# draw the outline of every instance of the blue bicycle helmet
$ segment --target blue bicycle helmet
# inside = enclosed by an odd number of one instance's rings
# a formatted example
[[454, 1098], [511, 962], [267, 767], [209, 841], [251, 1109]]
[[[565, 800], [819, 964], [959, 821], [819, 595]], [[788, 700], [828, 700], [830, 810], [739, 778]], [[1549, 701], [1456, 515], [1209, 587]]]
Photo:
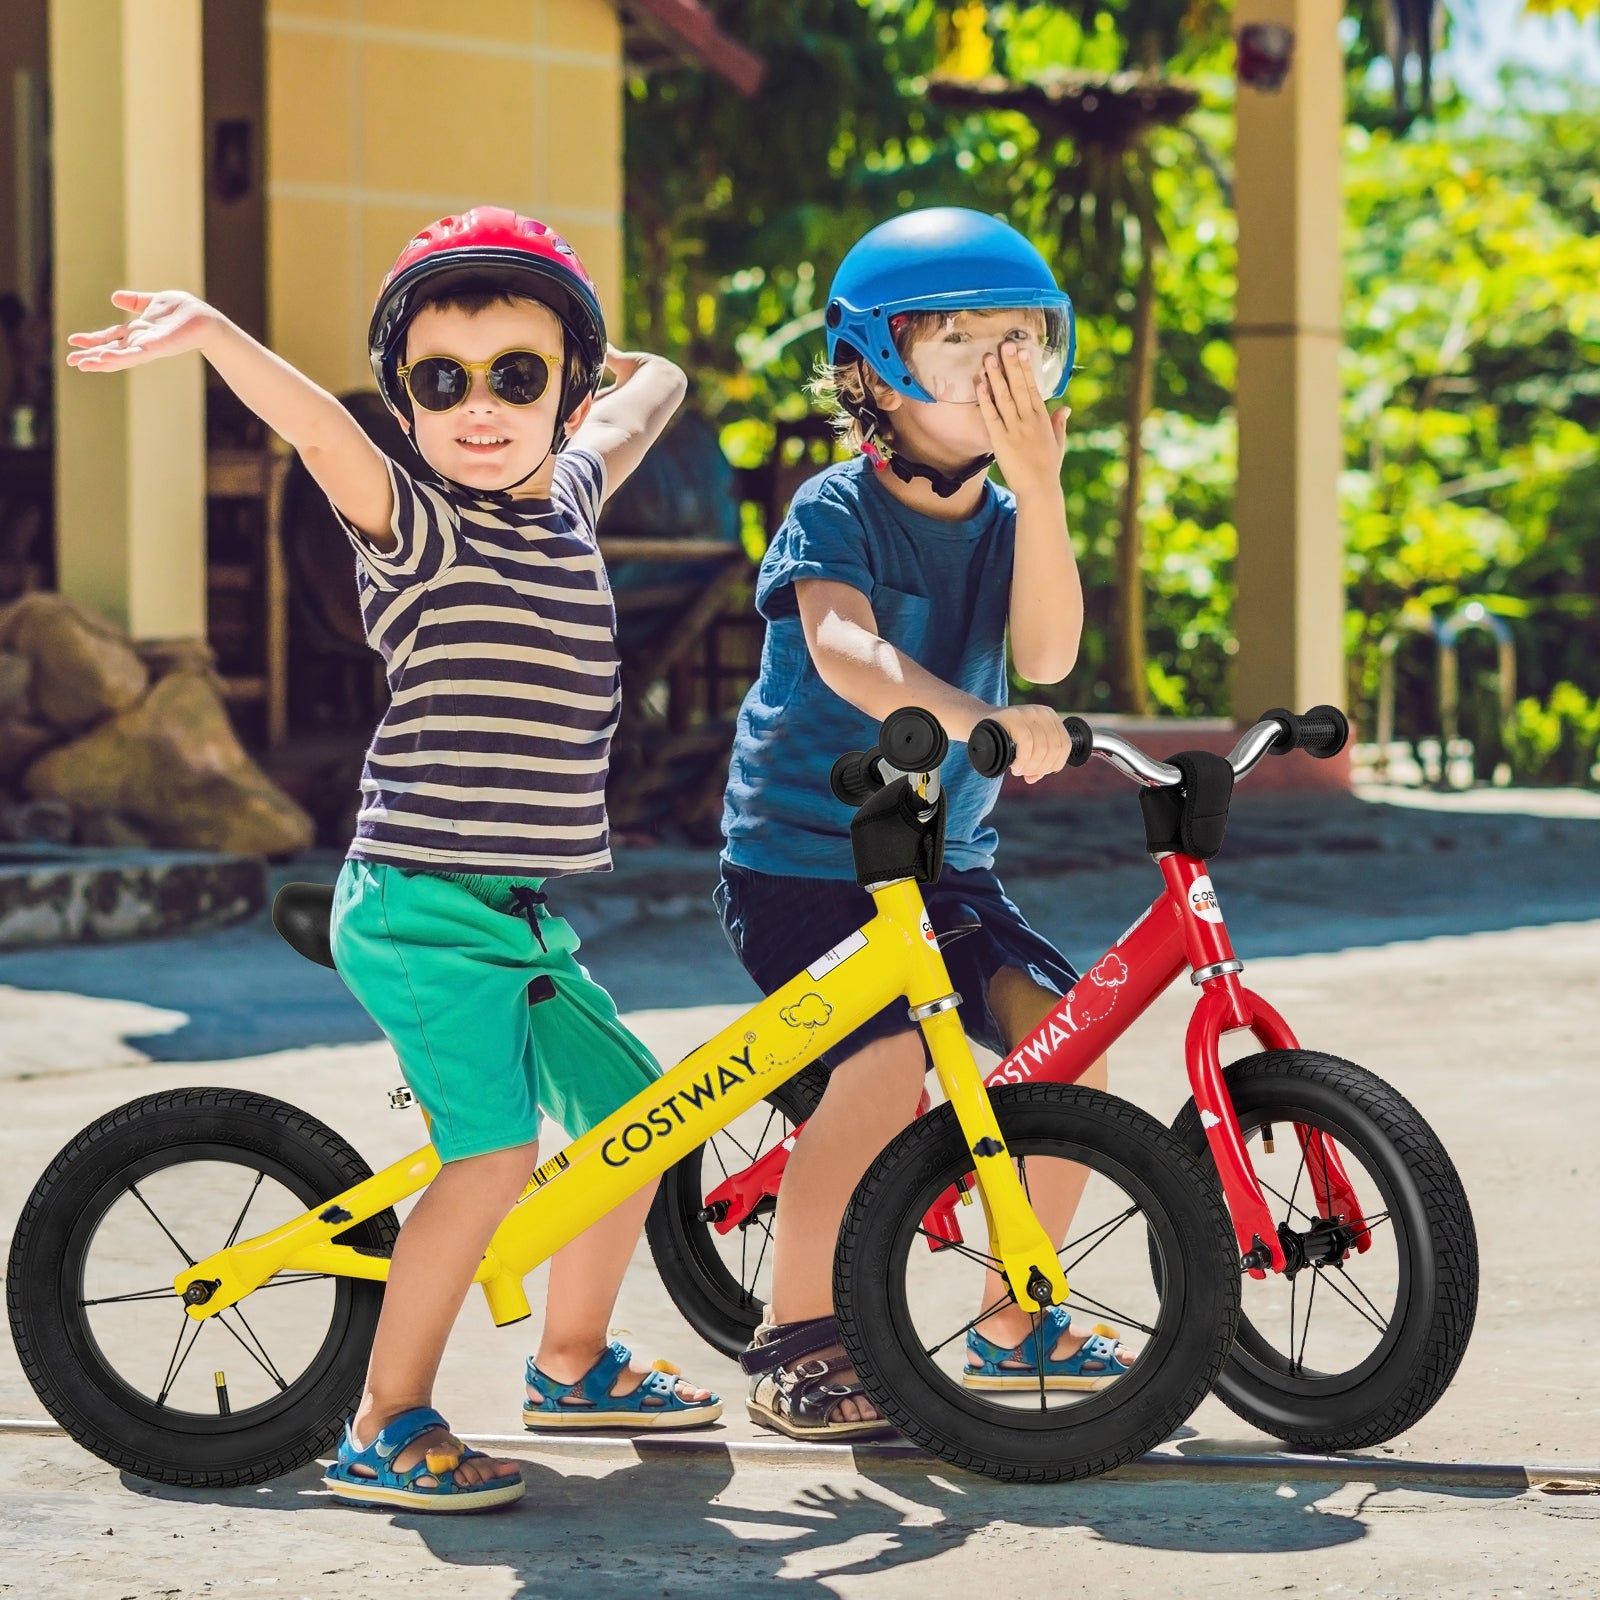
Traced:
[[1041, 253], [1013, 226], [992, 216], [962, 207], [934, 207], [906, 212], [870, 230], [846, 255], [833, 279], [825, 316], [828, 362], [836, 364], [862, 359], [890, 384], [911, 398], [931, 403], [936, 399], [908, 369], [892, 338], [890, 319], [904, 312], [1036, 308], [1051, 314], [1052, 344], [1060, 359], [1060, 373], [1049, 398], [1058, 398], [1067, 388], [1075, 353], [1075, 319], [1070, 297], [1057, 285]]

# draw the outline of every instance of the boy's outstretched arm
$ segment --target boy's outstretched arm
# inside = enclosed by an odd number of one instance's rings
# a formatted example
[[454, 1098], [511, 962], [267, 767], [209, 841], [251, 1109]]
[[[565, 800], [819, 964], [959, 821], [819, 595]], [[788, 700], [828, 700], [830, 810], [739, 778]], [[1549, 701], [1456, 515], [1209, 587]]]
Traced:
[[128, 321], [94, 332], [69, 335], [68, 364], [86, 372], [115, 372], [191, 350], [199, 350], [244, 404], [294, 448], [337, 509], [381, 551], [396, 543], [389, 527], [394, 498], [383, 456], [337, 399], [244, 332], [209, 304], [184, 291], [141, 292], [121, 289], [112, 295], [113, 304], [130, 315]]
[[634, 471], [681, 404], [688, 386], [684, 372], [664, 357], [642, 352], [623, 352], [608, 346], [606, 363], [616, 379], [612, 387], [596, 398], [573, 434], [573, 443], [598, 455], [606, 465], [606, 495], [608, 499]]

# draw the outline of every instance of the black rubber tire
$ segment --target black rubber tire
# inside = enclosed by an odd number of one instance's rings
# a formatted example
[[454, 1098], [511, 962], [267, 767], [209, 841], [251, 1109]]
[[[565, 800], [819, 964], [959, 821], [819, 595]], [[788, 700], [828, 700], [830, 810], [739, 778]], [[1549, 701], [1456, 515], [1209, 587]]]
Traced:
[[[84, 1258], [98, 1223], [132, 1181], [188, 1161], [241, 1160], [282, 1184], [310, 1207], [371, 1176], [370, 1168], [346, 1142], [317, 1119], [275, 1099], [234, 1089], [198, 1088], [157, 1094], [128, 1103], [81, 1131], [50, 1163], [25, 1204], [11, 1245], [7, 1271], [7, 1306], [11, 1331], [24, 1372], [43, 1406], [73, 1439], [102, 1460], [140, 1477], [173, 1485], [227, 1487], [278, 1477], [326, 1452], [358, 1401], [383, 1295], [382, 1283], [337, 1278], [328, 1333], [305, 1371], [271, 1402], [229, 1415], [201, 1417], [161, 1408], [134, 1392], [106, 1363], [79, 1305]], [[338, 1236], [340, 1242], [388, 1253], [399, 1230], [393, 1211], [386, 1211]]]
[[[646, 1234], [657, 1271], [673, 1303], [695, 1331], [720, 1353], [735, 1358], [748, 1347], [763, 1312], [727, 1267], [716, 1246], [713, 1225], [699, 1219], [706, 1192], [701, 1172], [704, 1145], [667, 1170], [662, 1178], [646, 1222]], [[793, 1127], [807, 1119], [819, 1104], [828, 1079], [826, 1067], [813, 1062], [765, 1098]]]
[[952, 1465], [1006, 1481], [1052, 1482], [1110, 1471], [1170, 1437], [1206, 1396], [1228, 1357], [1239, 1306], [1237, 1259], [1231, 1226], [1217, 1189], [1167, 1129], [1136, 1106], [1092, 1089], [1036, 1083], [990, 1091], [1006, 1147], [1018, 1157], [1048, 1150], [1111, 1177], [1139, 1206], [1163, 1259], [1171, 1263], [1154, 1332], [1127, 1377], [1064, 1412], [1003, 1412], [942, 1376], [923, 1349], [907, 1308], [902, 1269], [928, 1205], [950, 1182], [970, 1169], [971, 1159], [953, 1110], [944, 1104], [911, 1124], [877, 1157], [853, 1195], [842, 1225], [834, 1272], [835, 1308], [844, 1342], [867, 1395], [906, 1437]]
[[[1379, 1341], [1370, 1372], [1330, 1376], [1326, 1383], [1295, 1379], [1246, 1319], [1215, 1392], [1242, 1419], [1302, 1451], [1320, 1452], [1366, 1448], [1403, 1433], [1435, 1404], [1452, 1379], [1467, 1349], [1475, 1317], [1479, 1280], [1478, 1245], [1468, 1199], [1452, 1161], [1425, 1120], [1398, 1091], [1369, 1071], [1340, 1058], [1312, 1051], [1271, 1051], [1250, 1056], [1224, 1069], [1225, 1082], [1242, 1127], [1300, 1122], [1323, 1128], [1343, 1151], [1359, 1151], [1399, 1223], [1400, 1285], [1387, 1348]], [[1215, 1168], [1192, 1100], [1177, 1117], [1172, 1130], [1215, 1180]]]

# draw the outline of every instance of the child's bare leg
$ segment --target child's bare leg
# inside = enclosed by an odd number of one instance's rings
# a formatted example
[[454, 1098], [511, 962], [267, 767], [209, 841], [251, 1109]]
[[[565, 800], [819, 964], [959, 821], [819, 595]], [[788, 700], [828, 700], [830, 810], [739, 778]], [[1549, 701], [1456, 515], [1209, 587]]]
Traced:
[[[833, 1071], [819, 1108], [807, 1122], [786, 1164], [777, 1202], [773, 1263], [773, 1297], [768, 1315], [775, 1324], [832, 1316], [832, 1261], [847, 1201], [873, 1159], [914, 1114], [923, 1085], [925, 1060], [920, 1034], [907, 1033], [875, 1041]], [[869, 1421], [878, 1415], [868, 1400], [851, 1398], [839, 1406], [838, 1421]]]
[[[358, 1439], [369, 1447], [382, 1426], [405, 1411], [431, 1405], [433, 1387], [447, 1339], [488, 1242], [526, 1184], [537, 1161], [536, 1143], [446, 1163], [407, 1217], [396, 1242], [364, 1392], [354, 1423]], [[464, 1461], [455, 1469], [454, 1481], [464, 1488], [514, 1472], [516, 1463], [486, 1458]], [[406, 1447], [392, 1465], [404, 1472], [450, 1436], [437, 1429]]]
[[[1089, 1176], [1086, 1167], [1050, 1160], [1028, 1166], [1027, 1173], [1028, 1194], [1034, 1210], [1044, 1228], [1058, 1244], [1066, 1238]], [[1060, 997], [1040, 987], [1021, 969], [1003, 968], [990, 980], [989, 1006], [1010, 1049], [1027, 1036], [1060, 1002]], [[993, 1268], [985, 1272], [980, 1308], [999, 1307], [978, 1326], [984, 1337], [1006, 1349], [1018, 1345], [1033, 1331], [1033, 1317], [1010, 1297], [1009, 1287]], [[1091, 1336], [1087, 1329], [1065, 1331], [1050, 1354], [1068, 1358]], [[1108, 1057], [1102, 1056], [1076, 1082], [1103, 1091], [1108, 1084]], [[1122, 1359], [1132, 1360], [1132, 1352], [1119, 1352]]]
[[[535, 1364], [547, 1376], [562, 1384], [576, 1384], [594, 1365], [609, 1343], [608, 1329], [622, 1281], [638, 1240], [657, 1185], [652, 1183], [599, 1220], [552, 1258], [544, 1329]], [[610, 1391], [620, 1396], [633, 1392], [651, 1370], [635, 1361], [618, 1378]], [[680, 1398], [695, 1403], [710, 1399], [710, 1392], [679, 1381], [675, 1387]], [[536, 1401], [542, 1397], [530, 1387], [528, 1396]]]

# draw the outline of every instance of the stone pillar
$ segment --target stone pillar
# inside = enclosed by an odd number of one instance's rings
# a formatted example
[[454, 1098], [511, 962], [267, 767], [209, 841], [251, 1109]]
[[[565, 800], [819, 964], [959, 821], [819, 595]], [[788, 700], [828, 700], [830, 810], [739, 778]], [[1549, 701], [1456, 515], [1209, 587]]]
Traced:
[[[201, 0], [52, 0], [50, 8], [50, 81], [52, 118], [54, 313], [58, 354], [64, 356], [66, 334], [121, 319], [108, 297], [114, 288], [204, 290]], [[82, 374], [58, 364], [56, 410], [57, 556], [60, 588], [142, 639], [205, 636], [205, 424], [201, 356], [191, 353], [123, 374]]]
[[1237, 396], [1239, 455], [1236, 515], [1238, 538], [1234, 708], [1241, 723], [1276, 705], [1302, 711], [1313, 703], [1344, 704], [1343, 541], [1336, 490], [1341, 461], [1340, 397], [1343, 56], [1337, 33], [1338, 0], [1237, 0], [1235, 27], [1274, 23], [1293, 30], [1291, 67], [1276, 89], [1241, 82], [1237, 91], [1236, 197], [1238, 221]]

